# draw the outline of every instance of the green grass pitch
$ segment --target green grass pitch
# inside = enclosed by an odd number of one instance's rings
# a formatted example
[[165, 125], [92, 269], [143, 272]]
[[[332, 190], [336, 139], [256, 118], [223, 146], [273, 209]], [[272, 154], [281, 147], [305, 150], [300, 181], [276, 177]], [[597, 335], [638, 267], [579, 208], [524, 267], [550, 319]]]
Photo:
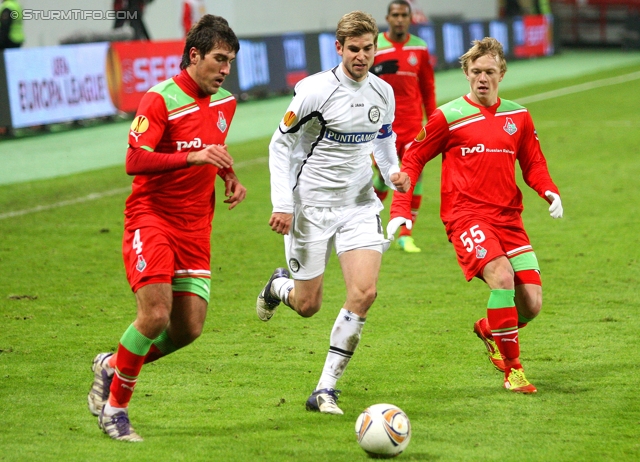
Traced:
[[[249, 189], [246, 202], [229, 212], [219, 199], [212, 239], [212, 299], [204, 333], [195, 344], [143, 369], [130, 409], [132, 423], [145, 440], [141, 445], [116, 442], [103, 435], [85, 405], [92, 378], [90, 366], [95, 353], [115, 349], [120, 336], [135, 317], [135, 302], [126, 281], [120, 253], [125, 191], [94, 200], [0, 219], [0, 461], [58, 460], [187, 461], [355, 461], [368, 459], [356, 442], [353, 423], [367, 405], [386, 401], [398, 405], [411, 417], [413, 440], [398, 460], [447, 461], [640, 461], [640, 407], [636, 388], [640, 374], [640, 249], [640, 131], [638, 79], [528, 104], [553, 176], [562, 194], [565, 218], [552, 221], [546, 203], [520, 181], [525, 197], [524, 219], [542, 268], [544, 299], [542, 315], [521, 332], [522, 359], [529, 378], [540, 390], [533, 396], [513, 395], [502, 389], [502, 376], [490, 366], [481, 343], [472, 332], [473, 322], [484, 314], [489, 291], [480, 281], [465, 282], [439, 218], [439, 159], [425, 168], [425, 200], [414, 234], [422, 253], [409, 255], [392, 248], [384, 257], [377, 300], [370, 312], [360, 345], [339, 385], [344, 416], [320, 415], [304, 411], [304, 403], [317, 381], [327, 352], [329, 332], [346, 293], [334, 255], [327, 270], [324, 307], [314, 318], [304, 319], [282, 306], [270, 323], [260, 323], [254, 312], [255, 298], [274, 267], [285, 264], [281, 238], [268, 228], [270, 208], [266, 139], [231, 146], [241, 180]], [[121, 166], [77, 175], [0, 187], [0, 211], [4, 214], [127, 187], [130, 183]], [[638, 71], [637, 66], [505, 92], [501, 96], [515, 100], [561, 88]]]

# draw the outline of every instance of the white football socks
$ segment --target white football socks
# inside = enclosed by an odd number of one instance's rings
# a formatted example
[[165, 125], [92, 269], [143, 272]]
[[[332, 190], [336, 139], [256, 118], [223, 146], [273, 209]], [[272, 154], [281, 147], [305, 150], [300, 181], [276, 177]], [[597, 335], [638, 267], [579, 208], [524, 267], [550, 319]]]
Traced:
[[319, 381], [316, 390], [330, 388], [335, 389], [337, 381], [342, 375], [359, 343], [361, 334], [366, 318], [362, 318], [348, 310], [342, 308], [333, 326], [330, 338], [330, 346], [322, 373]]
[[121, 411], [128, 412], [128, 408], [124, 408], [114, 407], [112, 406], [107, 402], [104, 407], [104, 411], [103, 411], [105, 416], [112, 416]]
[[289, 278], [277, 278], [272, 281], [271, 288], [272, 295], [277, 296], [285, 305], [289, 306], [289, 295], [290, 291], [294, 288], [294, 280]]

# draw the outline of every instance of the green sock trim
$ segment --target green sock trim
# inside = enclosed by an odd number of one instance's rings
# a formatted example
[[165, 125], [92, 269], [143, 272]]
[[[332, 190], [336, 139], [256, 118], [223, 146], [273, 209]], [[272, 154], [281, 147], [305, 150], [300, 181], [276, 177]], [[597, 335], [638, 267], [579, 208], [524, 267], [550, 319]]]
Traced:
[[204, 299], [208, 304], [210, 297], [210, 279], [206, 278], [175, 278], [172, 282], [172, 290], [175, 292], [185, 292], [192, 293]]
[[168, 335], [166, 330], [160, 334], [157, 338], [153, 340], [153, 343], [165, 356], [178, 350], [179, 348], [175, 346]]
[[422, 181], [420, 178], [416, 184], [413, 191], [413, 195], [421, 195], [423, 194], [423, 190]]
[[523, 316], [519, 314], [518, 317], [518, 322], [522, 324], [528, 323], [534, 320], [536, 318], [530, 318], [530, 319]]
[[499, 309], [513, 307], [515, 306], [515, 290], [492, 289], [490, 295], [487, 307], [489, 309]]
[[125, 332], [120, 340], [120, 342], [127, 350], [136, 355], [141, 356], [145, 356], [148, 352], [154, 340], [148, 338], [142, 334], [131, 324]]

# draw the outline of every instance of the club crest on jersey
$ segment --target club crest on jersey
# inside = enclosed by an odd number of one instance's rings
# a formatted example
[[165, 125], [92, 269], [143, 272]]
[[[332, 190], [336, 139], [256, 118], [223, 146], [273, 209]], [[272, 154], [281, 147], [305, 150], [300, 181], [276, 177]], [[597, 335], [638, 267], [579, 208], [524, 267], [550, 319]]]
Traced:
[[218, 121], [217, 126], [221, 132], [225, 132], [228, 126], [227, 122], [222, 111], [219, 111], [218, 116]]
[[142, 255], [138, 255], [138, 261], [136, 267], [136, 269], [140, 272], [144, 271], [145, 267], [146, 269], [147, 264], [143, 256]]
[[296, 114], [292, 111], [288, 111], [285, 115], [282, 122], [287, 127], [291, 127], [296, 119], [297, 118]]
[[289, 261], [289, 268], [290, 268], [292, 272], [296, 273], [299, 271], [300, 267], [299, 261], [297, 259], [293, 258], [292, 257]]
[[141, 134], [147, 131], [149, 127], [149, 120], [143, 115], [139, 115], [134, 118], [131, 124], [130, 129], [130, 135], [134, 137], [137, 142]]
[[413, 66], [417, 65], [418, 61], [418, 59], [415, 53], [411, 52], [407, 60], [409, 64]]
[[369, 120], [373, 123], [377, 123], [380, 119], [380, 114], [381, 116], [380, 110], [377, 106], [373, 106], [369, 109], [368, 116]]
[[481, 259], [485, 258], [487, 251], [486, 249], [479, 245], [478, 245], [475, 247], [476, 251], [476, 258]]
[[423, 127], [416, 137], [415, 140], [417, 142], [421, 142], [425, 140], [427, 135], [425, 126]]
[[503, 128], [509, 135], [513, 135], [517, 132], [517, 128], [516, 125], [511, 118], [507, 117], [506, 120], [505, 124]]

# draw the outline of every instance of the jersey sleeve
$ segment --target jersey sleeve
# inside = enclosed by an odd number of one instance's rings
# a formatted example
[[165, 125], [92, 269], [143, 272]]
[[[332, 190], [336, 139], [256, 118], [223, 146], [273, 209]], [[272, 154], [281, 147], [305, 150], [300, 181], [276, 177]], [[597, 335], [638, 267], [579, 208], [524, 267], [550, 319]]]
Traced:
[[178, 152], [173, 154], [161, 153], [146, 150], [142, 148], [132, 148], [130, 147], [127, 152], [125, 164], [126, 171], [128, 175], [137, 175], [161, 173], [182, 169], [188, 167], [187, 160], [188, 152]]
[[411, 189], [405, 193], [394, 192], [390, 212], [390, 218], [401, 217], [411, 219], [411, 202], [414, 188], [426, 163], [434, 158], [445, 150], [449, 135], [449, 131], [448, 124], [441, 110], [435, 110], [425, 126], [421, 130], [405, 152], [403, 156], [402, 171], [408, 173], [411, 183]]
[[136, 115], [130, 127], [129, 138], [128, 142], [130, 147], [135, 148], [142, 148], [151, 151], [155, 150], [162, 137], [168, 121], [168, 114], [164, 100], [160, 94], [153, 92], [147, 92], [141, 99]]
[[377, 136], [373, 142], [374, 149], [373, 154], [377, 165], [384, 179], [386, 185], [395, 190], [396, 188], [390, 180], [391, 175], [400, 171], [396, 148], [396, 135], [393, 131], [392, 127], [395, 111], [395, 101], [391, 92], [389, 96], [390, 100], [387, 112], [383, 118], [383, 124]]
[[290, 182], [292, 163], [291, 155], [305, 128], [305, 124], [310, 120], [316, 107], [310, 92], [308, 95], [304, 85], [299, 85], [285, 114], [273, 136], [269, 145], [269, 163], [271, 190], [272, 213], [293, 213], [294, 202], [292, 186]]
[[127, 174], [132, 175], [150, 174], [166, 172], [188, 167], [187, 160], [188, 152], [164, 153], [155, 152], [156, 147], [162, 138], [168, 119], [168, 115], [163, 97], [155, 92], [147, 92], [142, 99], [135, 117], [130, 127], [129, 136], [129, 144], [125, 164]]
[[435, 80], [434, 71], [431, 63], [429, 51], [425, 50], [421, 64], [419, 73], [420, 91], [427, 118], [435, 111], [436, 107]]
[[526, 121], [523, 132], [520, 149], [518, 151], [518, 159], [522, 172], [525, 183], [534, 190], [539, 196], [548, 201], [544, 194], [548, 190], [560, 195], [558, 188], [552, 180], [548, 170], [546, 160], [542, 152], [537, 134], [530, 113], [526, 112]]

